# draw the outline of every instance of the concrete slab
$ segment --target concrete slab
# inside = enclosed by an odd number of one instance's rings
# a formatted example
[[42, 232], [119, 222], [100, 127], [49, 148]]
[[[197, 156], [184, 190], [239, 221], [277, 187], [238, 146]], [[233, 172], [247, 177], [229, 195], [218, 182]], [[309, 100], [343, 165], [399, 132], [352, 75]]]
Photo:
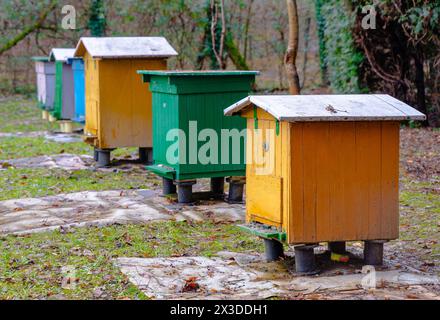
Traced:
[[8, 167], [23, 168], [42, 168], [53, 169], [76, 170], [90, 169], [90, 164], [93, 160], [93, 157], [86, 155], [79, 155], [81, 156], [70, 154], [59, 154], [57, 155], [32, 157], [28, 158], [23, 158], [0, 161], [0, 168], [7, 169]]
[[[270, 297], [294, 297], [299, 295], [303, 298], [326, 294], [324, 298], [345, 298], [343, 293], [355, 291], [362, 293], [357, 298], [383, 298], [388, 297], [399, 299], [410, 297], [417, 299], [440, 299], [439, 295], [429, 290], [424, 286], [440, 284], [439, 278], [431, 276], [401, 272], [396, 270], [384, 271], [371, 271], [367, 273], [356, 273], [332, 276], [294, 277], [283, 262], [265, 263], [260, 256], [234, 253], [220, 253], [221, 257], [208, 258], [204, 257], [144, 258], [118, 258], [115, 263], [128, 278], [134, 284], [148, 296], [154, 299], [231, 299], [235, 300], [250, 299], [266, 299]], [[353, 297], [353, 293], [348, 296]]]
[[240, 222], [244, 220], [244, 207], [240, 205], [230, 205], [221, 201], [199, 207], [174, 206], [165, 198], [159, 196], [160, 191], [148, 190], [116, 190], [114, 191], [89, 191], [67, 194], [63, 194], [41, 198], [14, 199], [0, 202], [0, 234], [22, 234], [47, 231], [61, 228], [66, 229], [74, 227], [97, 226], [116, 224], [142, 224], [157, 221], [174, 220], [181, 221], [185, 220], [198, 221], [210, 220], [216, 222], [220, 221], [229, 222]]

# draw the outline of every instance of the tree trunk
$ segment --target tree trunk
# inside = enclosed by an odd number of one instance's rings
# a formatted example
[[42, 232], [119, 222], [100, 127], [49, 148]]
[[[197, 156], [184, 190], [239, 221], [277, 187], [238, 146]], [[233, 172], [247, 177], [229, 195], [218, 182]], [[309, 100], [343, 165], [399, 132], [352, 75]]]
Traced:
[[426, 106], [425, 84], [424, 71], [424, 63], [423, 54], [419, 52], [414, 53], [415, 71], [415, 83], [417, 90], [417, 100], [418, 110], [427, 115], [427, 119], [423, 123], [424, 127], [429, 125], [429, 113]]
[[249, 0], [248, 3], [248, 8], [245, 25], [244, 36], [244, 49], [243, 56], [245, 60], [245, 62], [248, 57], [248, 53], [249, 33], [249, 29], [251, 18], [252, 12], [252, 8], [254, 0]]
[[287, 51], [285, 57], [285, 66], [287, 78], [289, 85], [289, 93], [295, 95], [300, 94], [300, 90], [299, 79], [296, 64], [296, 60], [298, 49], [299, 28], [298, 23], [298, 18], [297, 5], [296, 0], [286, 0], [289, 19], [289, 37]]
[[225, 47], [229, 57], [235, 66], [238, 70], [249, 70], [249, 66], [248, 66], [244, 55], [243, 57], [240, 52], [233, 39], [232, 35], [229, 31], [228, 33], [225, 42]]

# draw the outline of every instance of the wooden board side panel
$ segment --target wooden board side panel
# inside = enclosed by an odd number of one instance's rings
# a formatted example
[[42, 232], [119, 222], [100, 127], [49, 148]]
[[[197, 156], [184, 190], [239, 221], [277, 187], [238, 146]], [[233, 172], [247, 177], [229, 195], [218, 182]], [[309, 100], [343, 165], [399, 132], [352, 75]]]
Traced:
[[131, 123], [132, 121], [132, 146], [137, 146], [152, 147], [152, 95], [149, 89], [149, 83], [143, 83], [141, 76], [137, 74], [138, 70], [163, 70], [167, 70], [167, 62], [164, 58], [163, 60], [132, 60], [131, 73], [133, 75], [132, 80], [132, 97], [133, 109]]
[[389, 238], [394, 239], [399, 237], [399, 143], [400, 125], [396, 122], [384, 122], [382, 125], [382, 182], [382, 200], [383, 226], [382, 233], [387, 234]]
[[84, 57], [85, 79], [85, 93], [86, 109], [85, 113], [86, 119], [85, 128], [85, 132], [95, 136], [98, 134], [99, 120], [98, 116], [99, 102], [99, 61], [92, 59], [87, 52]]
[[258, 130], [255, 129], [254, 119], [247, 119], [247, 141], [246, 154], [247, 164], [246, 169], [247, 183], [246, 187], [247, 215], [247, 221], [257, 221], [280, 227], [283, 223], [284, 202], [283, 198], [285, 182], [282, 169], [284, 157], [282, 151], [284, 135], [282, 134], [288, 132], [280, 127], [277, 135], [276, 123], [272, 120], [258, 120]]
[[288, 229], [288, 241], [292, 243], [304, 241], [306, 235], [303, 227], [304, 223], [304, 193], [305, 191], [303, 186], [304, 178], [304, 155], [303, 132], [304, 123], [293, 123], [291, 131], [291, 176], [292, 174], [291, 183], [292, 184], [290, 198], [291, 196], [292, 207], [290, 213], [290, 219]]
[[292, 125], [291, 137], [292, 153], [291, 191], [292, 207], [289, 224], [289, 243], [307, 243], [324, 241], [383, 239], [395, 239], [398, 235], [398, 174], [399, 124], [395, 122], [386, 123], [376, 122], [326, 122], [321, 123], [296, 123]]
[[151, 94], [136, 71], [140, 69], [166, 69], [166, 62], [162, 60], [135, 60], [124, 59], [120, 60], [100, 60], [100, 111], [100, 148], [107, 148], [130, 147], [152, 147], [152, 127]]

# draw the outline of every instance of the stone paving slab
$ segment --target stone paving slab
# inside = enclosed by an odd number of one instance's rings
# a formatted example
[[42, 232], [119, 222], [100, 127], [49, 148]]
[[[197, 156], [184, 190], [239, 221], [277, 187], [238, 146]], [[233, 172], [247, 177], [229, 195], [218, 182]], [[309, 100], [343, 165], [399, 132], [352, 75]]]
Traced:
[[174, 220], [179, 221], [189, 220], [196, 221], [210, 220], [216, 222], [222, 221], [227, 222], [240, 222], [244, 220], [244, 206], [239, 204], [231, 205], [222, 201], [212, 202], [198, 206], [183, 206], [170, 203], [168, 199], [160, 196], [159, 191], [151, 190], [118, 190], [114, 191], [89, 191], [51, 196], [40, 198], [12, 199], [0, 202], [0, 234], [22, 234], [47, 231], [62, 228], [109, 225], [114, 224], [141, 224], [156, 221]]
[[9, 167], [22, 168], [41, 168], [54, 169], [75, 170], [79, 170], [90, 169], [90, 164], [93, 160], [93, 156], [84, 155], [60, 154], [48, 156], [46, 155], [35, 157], [14, 159], [8, 160], [4, 160], [0, 161], [0, 168], [4, 168], [2, 169], [5, 170]]
[[223, 252], [223, 257], [208, 258], [204, 257], [143, 258], [119, 258], [114, 262], [130, 280], [135, 285], [149, 297], [155, 299], [229, 299], [233, 300], [252, 299], [266, 299], [272, 297], [289, 297], [300, 294], [304, 297], [326, 293], [327, 298], [344, 298], [343, 292], [361, 291], [359, 298], [391, 298], [398, 299], [410, 297], [417, 299], [439, 299], [439, 295], [429, 290], [423, 286], [440, 284], [439, 279], [433, 276], [414, 274], [393, 270], [375, 272], [375, 284], [381, 288], [372, 289], [372, 281], [365, 278], [367, 274], [357, 273], [332, 276], [297, 277], [291, 274], [282, 262], [265, 263], [260, 256], [234, 253], [229, 254], [235, 258], [228, 260]]

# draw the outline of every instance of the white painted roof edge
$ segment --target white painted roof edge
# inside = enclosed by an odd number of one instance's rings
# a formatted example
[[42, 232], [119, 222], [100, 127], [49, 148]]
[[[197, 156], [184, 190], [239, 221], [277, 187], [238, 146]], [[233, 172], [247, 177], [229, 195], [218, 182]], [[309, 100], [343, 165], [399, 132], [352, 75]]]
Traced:
[[[280, 109], [286, 109], [282, 106], [270, 105], [264, 100], [273, 97], [281, 97], [276, 95], [270, 96], [258, 96], [256, 95], [247, 97], [235, 103], [224, 110], [224, 114], [228, 116], [232, 116], [250, 105], [254, 105], [274, 116], [277, 120], [292, 122], [300, 121], [304, 122], [315, 121], [386, 121], [425, 120], [426, 116], [422, 113], [401, 101], [387, 94], [373, 94], [364, 96], [374, 97], [380, 100], [396, 110], [396, 115], [377, 115], [362, 116], [354, 115], [339, 115], [329, 114], [325, 116], [312, 114], [308, 115], [290, 116], [283, 114]], [[322, 98], [334, 96], [343, 96], [341, 95], [309, 95], [312, 97], [317, 97]], [[360, 96], [358, 95], [343, 95], [346, 96]], [[300, 97], [307, 97], [307, 95], [303, 95]]]
[[76, 48], [53, 48], [50, 52], [49, 56], [49, 60], [52, 61], [60, 61], [67, 62], [68, 59], [74, 57], [75, 49]]
[[[78, 42], [77, 47], [76, 45], [74, 56], [76, 57], [80, 56], [78, 52], [80, 45], [83, 44], [88, 53], [94, 58], [109, 59], [117, 59], [138, 58], [136, 59], [145, 58], [166, 58], [176, 56], [179, 54], [171, 45], [165, 37], [81, 37]], [[95, 50], [93, 41], [97, 44], [99, 42], [112, 40], [113, 41], [133, 41], [137, 39], [146, 39], [157, 40], [162, 41], [164, 46], [161, 51], [155, 54], [150, 53], [146, 54], [139, 53], [135, 54], [131, 51], [123, 52], [118, 54], [112, 53], [105, 54], [101, 53], [94, 52]]]

